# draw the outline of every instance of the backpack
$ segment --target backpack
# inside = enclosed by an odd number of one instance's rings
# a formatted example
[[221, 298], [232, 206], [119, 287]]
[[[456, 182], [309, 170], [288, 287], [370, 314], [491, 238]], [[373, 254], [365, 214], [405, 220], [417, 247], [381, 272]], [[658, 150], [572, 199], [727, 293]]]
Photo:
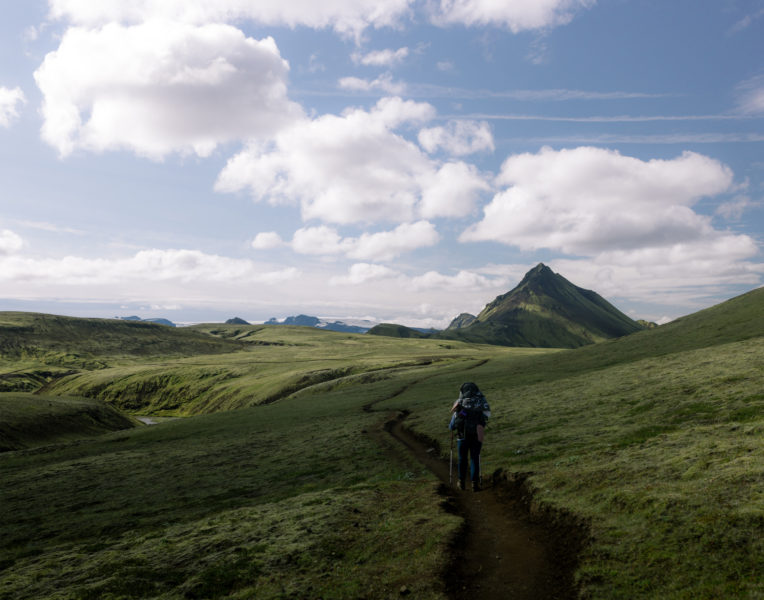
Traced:
[[470, 437], [474, 437], [478, 435], [478, 426], [485, 426], [486, 420], [484, 413], [484, 398], [481, 393], [479, 396], [464, 398], [461, 401], [459, 410], [455, 414], [452, 428], [458, 431], [459, 438]]

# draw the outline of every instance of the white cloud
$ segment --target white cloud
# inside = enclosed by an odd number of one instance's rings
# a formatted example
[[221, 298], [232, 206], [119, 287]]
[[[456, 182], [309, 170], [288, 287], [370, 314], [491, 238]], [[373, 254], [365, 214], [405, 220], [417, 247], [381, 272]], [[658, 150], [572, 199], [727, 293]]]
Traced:
[[298, 105], [288, 100], [286, 85], [288, 67], [271, 37], [260, 41], [247, 37], [235, 27], [217, 24], [197, 26], [167, 21], [152, 21], [127, 28], [113, 23], [96, 30], [72, 28], [66, 32], [58, 49], [48, 54], [34, 76], [44, 96], [42, 137], [64, 156], [79, 148], [94, 151], [125, 149], [157, 159], [175, 151], [208, 156], [218, 144], [228, 141], [270, 135], [302, 114]]
[[303, 228], [296, 231], [291, 244], [294, 251], [301, 254], [324, 255], [329, 255], [342, 253], [347, 247], [347, 242], [343, 241], [336, 229], [323, 225], [317, 227]]
[[343, 285], [361, 285], [373, 281], [398, 277], [400, 274], [396, 271], [388, 267], [381, 265], [365, 263], [356, 263], [350, 267], [349, 271], [347, 276], [336, 276], [330, 279], [329, 283], [334, 286]]
[[342, 238], [336, 229], [324, 225], [316, 227], [303, 228], [295, 232], [292, 242], [292, 247], [295, 252], [303, 254], [326, 255], [344, 254], [350, 258], [363, 260], [384, 261], [392, 260], [403, 253], [437, 244], [440, 238], [434, 226], [425, 220], [413, 223], [403, 223], [391, 231], [372, 233], [365, 233], [356, 238]]
[[730, 201], [720, 204], [717, 208], [715, 212], [717, 214], [728, 220], [739, 220], [742, 216], [746, 209], [755, 205], [748, 196], [741, 196], [736, 197]]
[[764, 115], [764, 74], [753, 77], [743, 82], [737, 87], [738, 99], [738, 110], [744, 114], [751, 115]]
[[0, 127], [9, 127], [14, 119], [19, 117], [19, 106], [27, 102], [22, 90], [18, 87], [14, 88], [0, 87]]
[[0, 257], [17, 253], [21, 250], [24, 245], [23, 239], [18, 235], [12, 231], [7, 229], [0, 230]]
[[442, 25], [462, 24], [469, 26], [491, 25], [506, 27], [515, 33], [526, 30], [538, 30], [563, 25], [571, 21], [578, 11], [593, 6], [597, 0], [507, 0], [503, 1], [489, 0], [440, 0], [432, 12], [432, 19], [435, 24]]
[[484, 210], [484, 218], [462, 234], [462, 241], [492, 240], [530, 250], [549, 248], [571, 254], [593, 255], [604, 251], [667, 247], [673, 244], [715, 239], [719, 234], [711, 227], [710, 218], [695, 213], [690, 207], [701, 197], [716, 195], [732, 189], [733, 175], [728, 167], [706, 156], [688, 152], [675, 159], [643, 161], [604, 149], [581, 147], [576, 149], [556, 151], [546, 147], [537, 154], [513, 155], [505, 161], [496, 182], [509, 187], [499, 193]]
[[401, 47], [396, 50], [388, 49], [379, 50], [368, 52], [364, 54], [360, 52], [354, 52], [351, 56], [354, 63], [369, 66], [392, 67], [402, 62], [409, 55], [409, 51], [408, 47]]
[[[216, 189], [221, 192], [233, 192], [248, 189], [256, 200], [267, 200], [273, 203], [300, 202], [304, 220], [319, 219], [324, 222], [342, 224], [384, 221], [402, 223], [411, 222], [422, 216], [464, 214], [466, 200], [453, 198], [437, 191], [446, 177], [464, 193], [484, 186], [474, 169], [465, 166], [445, 168], [422, 152], [420, 148], [397, 132], [399, 128], [417, 126], [433, 118], [436, 113], [431, 105], [393, 98], [383, 98], [369, 111], [358, 109], [348, 110], [342, 116], [324, 115], [314, 120], [303, 120], [276, 135], [272, 144], [254, 143], [230, 160], [218, 178]], [[456, 203], [457, 207], [443, 205], [450, 201]], [[458, 175], [463, 175], [466, 181], [458, 181]], [[423, 206], [422, 197], [429, 198]]]
[[730, 234], [720, 234], [715, 239], [675, 244], [667, 248], [649, 248], [641, 250], [606, 252], [586, 260], [552, 260], [550, 266], [581, 287], [594, 290], [606, 297], [627, 299], [631, 302], [679, 307], [695, 306], [699, 308], [713, 304], [719, 300], [709, 302], [709, 298], [729, 297], [730, 286], [756, 286], [764, 273], [764, 265], [748, 260], [758, 253], [757, 245], [749, 237]]
[[296, 269], [291, 268], [272, 271], [265, 271], [252, 261], [207, 254], [199, 251], [182, 249], [168, 250], [153, 249], [141, 251], [130, 257], [119, 259], [88, 258], [73, 256], [39, 259], [18, 256], [0, 257], [0, 281], [34, 283], [41, 285], [59, 284], [79, 286], [84, 284], [91, 285], [122, 284], [126, 282], [153, 282], [174, 281], [184, 283], [208, 282], [212, 283], [233, 282], [260, 283], [272, 284], [295, 278], [300, 274]]
[[365, 233], [353, 242], [354, 247], [348, 252], [348, 256], [355, 259], [380, 261], [391, 260], [402, 254], [419, 248], [432, 246], [438, 243], [440, 238], [434, 226], [426, 221], [419, 221], [411, 224], [405, 223], [400, 225], [392, 231], [371, 234]]
[[443, 289], [462, 292], [466, 290], [471, 290], [476, 291], [494, 289], [497, 287], [497, 280], [472, 272], [463, 270], [454, 275], [445, 275], [435, 271], [429, 271], [422, 275], [411, 278], [411, 285], [418, 290], [424, 290]]
[[413, 0], [333, 0], [329, 2], [317, 2], [313, 0], [259, 0], [255, 2], [248, 0], [155, 0], [101, 0], [94, 2], [87, 0], [49, 0], [51, 18], [65, 19], [75, 24], [94, 27], [110, 22], [138, 23], [156, 18], [193, 24], [235, 22], [242, 20], [251, 20], [263, 25], [296, 27], [303, 26], [320, 29], [331, 28], [343, 35], [359, 38], [365, 28], [372, 27], [396, 26], [409, 11]]
[[257, 234], [251, 244], [254, 249], [262, 250], [271, 249], [284, 245], [283, 241], [279, 234], [275, 232], [262, 232]]
[[421, 146], [431, 154], [441, 149], [454, 156], [461, 156], [483, 151], [494, 151], [494, 145], [493, 136], [489, 124], [484, 121], [479, 122], [468, 120], [451, 120], [444, 126], [423, 129], [419, 132], [418, 139]]
[[338, 82], [339, 87], [346, 90], [362, 92], [368, 92], [378, 90], [393, 95], [399, 95], [405, 92], [406, 86], [403, 82], [393, 82], [391, 73], [386, 73], [372, 80], [355, 77], [347, 77], [341, 78]]
[[437, 171], [426, 177], [422, 195], [420, 211], [421, 215], [426, 218], [448, 217], [453, 218], [462, 217], [472, 213], [481, 193], [491, 190], [490, 186], [474, 165], [469, 165], [463, 162], [450, 162], [445, 164]]

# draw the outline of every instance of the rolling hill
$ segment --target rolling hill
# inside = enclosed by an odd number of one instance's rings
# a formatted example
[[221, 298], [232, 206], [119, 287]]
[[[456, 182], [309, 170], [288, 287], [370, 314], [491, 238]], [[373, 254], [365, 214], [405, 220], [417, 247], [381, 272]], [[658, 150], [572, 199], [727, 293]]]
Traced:
[[[447, 410], [463, 381], [477, 381], [493, 407], [482, 460], [486, 474], [495, 473], [496, 487], [478, 500], [527, 506], [527, 519], [545, 523], [556, 536], [563, 522], [575, 520], [588, 543], [583, 549], [563, 548], [577, 563], [577, 583], [583, 597], [599, 600], [759, 598], [764, 560], [764, 459], [760, 451], [764, 425], [764, 288], [660, 327], [574, 349], [517, 348], [333, 333], [301, 327], [211, 325], [195, 327], [195, 334], [247, 350], [193, 357], [104, 355], [93, 360], [125, 362], [123, 366], [81, 372], [57, 381], [61, 395], [67, 388], [141, 400], [140, 408], [167, 408], [159, 401], [172, 398], [178, 414], [188, 414], [184, 404], [216, 412], [49, 446], [0, 454], [4, 485], [0, 487], [0, 597], [35, 600], [43, 598], [282, 598], [287, 597], [380, 598], [411, 597], [436, 600], [460, 596], [444, 584], [444, 575], [454, 564], [454, 550], [467, 531], [446, 487], [385, 434], [390, 414], [409, 414], [405, 422], [434, 454], [448, 455]], [[65, 350], [64, 340], [39, 340], [37, 347]], [[256, 394], [279, 401], [245, 408]], [[6, 355], [1, 364], [6, 373], [19, 365]], [[505, 557], [478, 556], [479, 561], [509, 562]], [[232, 393], [243, 402], [226, 404]], [[203, 405], [218, 395], [220, 403]]]

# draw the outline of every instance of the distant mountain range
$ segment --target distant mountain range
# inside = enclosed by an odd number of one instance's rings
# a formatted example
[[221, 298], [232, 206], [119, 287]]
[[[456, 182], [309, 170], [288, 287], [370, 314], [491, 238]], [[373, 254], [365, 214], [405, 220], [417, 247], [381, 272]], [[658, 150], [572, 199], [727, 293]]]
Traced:
[[375, 324], [370, 321], [361, 320], [354, 323], [350, 323], [343, 321], [334, 321], [330, 322], [314, 316], [302, 315], [288, 317], [282, 321], [272, 318], [265, 322], [266, 325], [287, 325], [313, 327], [326, 330], [350, 333], [367, 333]]
[[[507, 346], [573, 348], [633, 333], [647, 327], [628, 317], [594, 291], [577, 287], [542, 263], [526, 273], [522, 281], [514, 289], [491, 302], [476, 316], [464, 312], [455, 318], [446, 330], [433, 334], [428, 337]], [[370, 334], [400, 337], [424, 337], [389, 324], [384, 324], [370, 330]]]
[[[541, 262], [526, 274], [521, 282], [511, 291], [496, 298], [477, 315], [463, 313], [456, 317], [445, 330], [419, 329], [388, 323], [377, 324], [369, 320], [334, 321], [301, 314], [283, 319], [271, 318], [264, 324], [301, 326], [346, 333], [362, 333], [403, 338], [437, 338], [479, 343], [524, 347], [574, 348], [633, 333], [657, 325], [643, 321], [634, 321], [595, 292], [576, 286]], [[132, 316], [118, 318], [122, 320], [152, 322], [176, 327], [170, 320], [157, 318], [147, 319]], [[240, 325], [250, 325], [243, 319], [235, 317], [225, 323]]]
[[152, 318], [144, 319], [137, 316], [129, 316], [127, 317], [115, 317], [116, 319], [128, 321], [135, 321], [148, 322], [175, 327], [177, 325], [171, 321], [167, 319], [161, 318]]

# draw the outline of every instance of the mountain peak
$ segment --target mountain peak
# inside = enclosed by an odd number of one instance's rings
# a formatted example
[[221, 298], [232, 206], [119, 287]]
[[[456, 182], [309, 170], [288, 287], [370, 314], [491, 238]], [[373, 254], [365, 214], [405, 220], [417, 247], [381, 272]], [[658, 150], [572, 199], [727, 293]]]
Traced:
[[576, 286], [544, 264], [540, 263], [525, 274], [522, 280], [513, 290], [496, 298], [483, 309], [475, 321], [457, 330], [461, 338], [520, 346], [575, 347], [614, 337], [625, 335], [643, 329], [640, 325], [628, 317], [596, 293]]

